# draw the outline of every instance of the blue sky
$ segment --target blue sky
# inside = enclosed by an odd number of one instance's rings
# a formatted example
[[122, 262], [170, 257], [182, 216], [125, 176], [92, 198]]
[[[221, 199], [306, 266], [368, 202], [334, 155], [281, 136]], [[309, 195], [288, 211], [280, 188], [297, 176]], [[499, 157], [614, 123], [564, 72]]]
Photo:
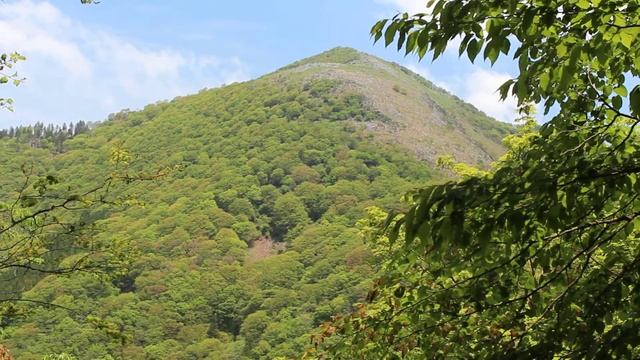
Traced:
[[14, 113], [0, 112], [0, 128], [39, 121], [58, 123], [81, 120], [96, 121], [124, 108], [137, 109], [149, 103], [195, 92], [203, 88], [256, 78], [299, 59], [339, 46], [349, 46], [406, 66], [500, 120], [509, 121], [515, 117], [514, 101], [499, 102], [494, 90], [514, 72], [514, 65], [508, 61], [500, 62], [492, 68], [487, 64], [470, 65], [466, 58], [458, 59], [455, 48], [433, 63], [428, 60], [418, 63], [414, 56], [405, 57], [390, 48], [372, 42], [367, 32], [378, 19], [392, 16], [399, 11], [417, 12], [422, 9], [427, 0], [309, 0], [235, 1], [103, 0], [98, 5], [82, 6], [79, 0], [40, 1], [36, 0], [0, 1], [0, 52], [18, 50], [29, 58], [16, 69], [28, 80], [17, 88], [1, 87], [1, 97], [12, 96], [16, 102]]

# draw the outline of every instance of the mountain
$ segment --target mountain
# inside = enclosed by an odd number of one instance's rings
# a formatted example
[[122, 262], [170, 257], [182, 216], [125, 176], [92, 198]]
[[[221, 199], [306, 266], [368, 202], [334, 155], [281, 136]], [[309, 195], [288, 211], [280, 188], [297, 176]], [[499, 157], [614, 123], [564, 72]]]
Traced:
[[363, 104], [381, 114], [385, 120], [366, 124], [367, 129], [375, 134], [377, 138], [387, 143], [397, 144], [415, 154], [419, 158], [432, 163], [441, 155], [452, 155], [459, 161], [475, 165], [485, 165], [496, 159], [504, 150], [500, 140], [512, 130], [509, 125], [491, 119], [472, 106], [402, 66], [350, 48], [340, 47], [309, 58], [296, 62], [264, 78], [276, 81], [286, 81], [291, 78], [318, 79], [335, 82], [334, 92], [343, 93], [355, 93], [363, 97]]
[[[151, 173], [161, 168], [175, 169], [156, 181], [130, 184], [115, 190], [136, 200], [131, 207], [100, 207], [77, 215], [97, 226], [91, 241], [131, 244], [132, 269], [109, 282], [85, 273], [68, 276], [44, 276], [26, 273], [9, 283], [15, 274], [0, 273], [0, 278], [24, 299], [54, 303], [52, 307], [21, 306], [0, 320], [0, 341], [19, 359], [42, 359], [43, 355], [67, 353], [79, 359], [264, 359], [299, 356], [308, 344], [308, 334], [331, 316], [351, 310], [354, 303], [362, 301], [376, 273], [379, 255], [362, 238], [363, 219], [374, 205], [386, 210], [404, 208], [403, 193], [446, 177], [432, 166], [438, 155], [451, 154], [459, 161], [484, 166], [504, 151], [499, 139], [512, 130], [399, 65], [347, 48], [337, 48], [297, 62], [255, 80], [230, 85], [146, 106], [142, 111], [121, 111], [88, 132], [65, 135], [62, 141], [34, 140], [35, 132], [22, 129], [0, 139], [0, 157], [12, 160], [0, 163], [0, 202], [9, 203], [22, 184], [24, 163], [32, 174], [52, 174], [71, 188], [88, 188], [114, 171], [109, 155], [114, 149], [127, 150], [131, 171]], [[61, 262], [83, 254], [47, 248]]]

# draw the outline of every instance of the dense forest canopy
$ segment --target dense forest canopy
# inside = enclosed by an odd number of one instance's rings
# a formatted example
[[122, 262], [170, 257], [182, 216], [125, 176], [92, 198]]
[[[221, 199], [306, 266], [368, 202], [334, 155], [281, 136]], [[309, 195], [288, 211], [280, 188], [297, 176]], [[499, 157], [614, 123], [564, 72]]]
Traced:
[[63, 145], [66, 140], [90, 130], [90, 124], [83, 121], [78, 121], [77, 123], [73, 123], [58, 125], [49, 124], [45, 126], [41, 121], [33, 125], [11, 127], [8, 129], [0, 129], [0, 138], [15, 138], [20, 142], [28, 143], [32, 147], [53, 147], [59, 152], [63, 152]]
[[[93, 205], [71, 213], [93, 227], [82, 238], [101, 244], [116, 244], [110, 251], [122, 257], [122, 269], [108, 277], [88, 271], [66, 276], [29, 271], [5, 272], [2, 280], [13, 281], [10, 297], [52, 304], [48, 306], [7, 303], [0, 321], [2, 341], [18, 359], [39, 359], [48, 354], [67, 354], [78, 359], [223, 359], [299, 357], [309, 345], [309, 333], [336, 314], [351, 311], [353, 304], [364, 300], [381, 258], [361, 239], [367, 225], [358, 221], [369, 213], [404, 209], [402, 194], [447, 176], [430, 162], [417, 159], [421, 145], [398, 140], [404, 128], [422, 129], [442, 143], [455, 144], [460, 156], [480, 164], [504, 151], [498, 139], [512, 131], [510, 126], [495, 121], [406, 69], [351, 49], [341, 47], [291, 65], [255, 81], [222, 87], [146, 106], [143, 111], [122, 111], [90, 130], [65, 139], [60, 152], [56, 146], [32, 146], [32, 138], [47, 133], [41, 126], [22, 128], [0, 139], [1, 156], [13, 160], [1, 164], [3, 199], [12, 199], [22, 183], [20, 164], [31, 164], [34, 175], [54, 175], [61, 184], [77, 190], [113, 173], [155, 174], [156, 169], [171, 169], [158, 179], [117, 186], [118, 202]], [[391, 119], [372, 94], [353, 79], [384, 84], [375, 91], [398, 105], [419, 104], [422, 98], [434, 99], [421, 110], [433, 112], [434, 126], [402, 113]], [[83, 251], [71, 251], [44, 259], [63, 267], [73, 263]], [[124, 151], [125, 169], [113, 163], [114, 149]], [[45, 234], [44, 248], [65, 239]], [[463, 144], [472, 139], [479, 152]]]

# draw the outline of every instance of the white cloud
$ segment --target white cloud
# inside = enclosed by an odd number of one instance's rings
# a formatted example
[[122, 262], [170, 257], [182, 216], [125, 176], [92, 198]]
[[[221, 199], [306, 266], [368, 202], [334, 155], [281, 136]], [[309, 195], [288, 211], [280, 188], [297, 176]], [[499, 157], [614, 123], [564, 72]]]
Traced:
[[469, 72], [461, 72], [456, 75], [441, 76], [424, 66], [412, 64], [407, 64], [406, 67], [412, 71], [424, 77], [438, 86], [472, 104], [477, 108], [494, 118], [505, 122], [513, 122], [518, 116], [516, 99], [511, 96], [504, 101], [500, 100], [500, 96], [497, 90], [504, 82], [512, 78], [510, 74], [476, 67], [469, 70]]
[[[458, 52], [462, 39], [460, 35], [451, 40], [445, 52], [439, 60], [448, 62], [450, 67], [457, 69], [457, 73], [446, 73], [439, 71], [430, 71], [427, 67], [415, 64], [408, 64], [404, 66], [421, 75], [438, 86], [458, 96], [477, 107], [488, 115], [502, 121], [511, 122], [518, 117], [517, 108], [517, 102], [512, 96], [502, 101], [496, 89], [513, 76], [509, 74], [481, 68], [465, 66], [458, 58]], [[394, 7], [398, 11], [412, 13], [427, 12], [427, 0], [375, 0], [377, 3]], [[444, 69], [440, 66], [436, 66], [440, 70]], [[425, 58], [430, 59], [429, 54]]]
[[490, 116], [502, 121], [511, 122], [517, 117], [517, 100], [511, 96], [501, 102], [500, 96], [497, 90], [503, 83], [512, 78], [511, 75], [490, 70], [480, 69], [475, 69], [465, 80], [463, 86], [463, 98]]
[[0, 127], [35, 121], [54, 122], [104, 119], [108, 113], [125, 108], [138, 108], [148, 103], [196, 91], [201, 88], [249, 79], [247, 68], [238, 58], [222, 58], [208, 54], [191, 54], [168, 48], [158, 49], [146, 48], [108, 32], [94, 28], [70, 19], [49, 3], [24, 0], [10, 3], [0, 3], [0, 43], [3, 51], [18, 51], [27, 57], [27, 61], [19, 64], [20, 76], [27, 76], [27, 81], [17, 89], [3, 88], [3, 95], [7, 92], [16, 100], [16, 113], [0, 112]]
[[402, 12], [407, 12], [411, 14], [420, 13], [425, 13], [427, 10], [427, 0], [376, 0], [377, 3], [383, 4], [395, 7], [394, 11], [395, 10]]
[[18, 51], [24, 54], [37, 54], [48, 58], [67, 68], [68, 71], [85, 75], [91, 72], [91, 65], [89, 61], [82, 53], [76, 44], [61, 39], [61, 31], [68, 31], [71, 25], [68, 19], [63, 16], [57, 9], [48, 3], [42, 3], [20, 2], [21, 3], [4, 4], [0, 6], [0, 40], [4, 51]]

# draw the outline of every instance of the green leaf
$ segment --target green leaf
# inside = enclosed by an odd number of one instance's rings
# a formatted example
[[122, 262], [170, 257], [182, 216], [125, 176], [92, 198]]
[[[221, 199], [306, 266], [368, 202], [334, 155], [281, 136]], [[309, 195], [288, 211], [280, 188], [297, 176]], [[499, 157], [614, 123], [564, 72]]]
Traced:
[[384, 34], [385, 40], [385, 46], [388, 46], [394, 40], [398, 24], [397, 22], [392, 22], [387, 28]]
[[632, 44], [636, 38], [636, 37], [629, 33], [625, 32], [621, 32], [620, 35], [620, 41], [627, 49], [631, 49], [632, 48]]
[[414, 50], [417, 43], [417, 37], [419, 33], [417, 32], [411, 32], [407, 38], [405, 55], [407, 55], [413, 51]]
[[464, 53], [473, 35], [471, 34], [467, 34], [463, 39], [460, 44], [458, 51], [460, 56]]
[[397, 41], [397, 50], [400, 51], [404, 45], [406, 37], [406, 33], [404, 32], [400, 32], [399, 35], [399, 37]]
[[628, 92], [625, 86], [623, 85], [620, 86], [614, 89], [614, 93], [615, 92], [619, 95], [623, 97], [626, 97], [628, 94]]
[[370, 32], [370, 33], [374, 38], [374, 42], [378, 41], [382, 35], [382, 30], [387, 22], [388, 22], [388, 19], [383, 19], [385, 20], [378, 21], [372, 28]]
[[511, 86], [515, 81], [516, 80], [510, 79], [504, 83], [499, 87], [498, 91], [502, 100], [506, 99], [508, 95], [508, 92]]
[[511, 44], [508, 38], [504, 38], [502, 42], [501, 49], [500, 49], [502, 53], [506, 55], [508, 54], [511, 47]]
[[591, 5], [589, 0], [578, 0], [576, 4], [579, 8], [584, 10], [589, 9]]
[[478, 40], [474, 38], [469, 43], [467, 49], [467, 54], [469, 58], [472, 63], [474, 62], [481, 48], [481, 44]]
[[621, 97], [619, 96], [614, 96], [612, 99], [612, 105], [616, 110], [620, 110], [623, 102]]
[[496, 62], [500, 52], [500, 49], [498, 44], [495, 40], [491, 40], [486, 46], [484, 52], [484, 57], [485, 59], [489, 59], [492, 65]]
[[557, 54], [559, 57], [563, 57], [567, 54], [568, 50], [568, 49], [565, 43], [560, 43], [560, 44], [556, 46], [556, 50]]
[[630, 101], [630, 106], [632, 113], [636, 116], [640, 116], [640, 85], [638, 85], [631, 91], [629, 99]]

